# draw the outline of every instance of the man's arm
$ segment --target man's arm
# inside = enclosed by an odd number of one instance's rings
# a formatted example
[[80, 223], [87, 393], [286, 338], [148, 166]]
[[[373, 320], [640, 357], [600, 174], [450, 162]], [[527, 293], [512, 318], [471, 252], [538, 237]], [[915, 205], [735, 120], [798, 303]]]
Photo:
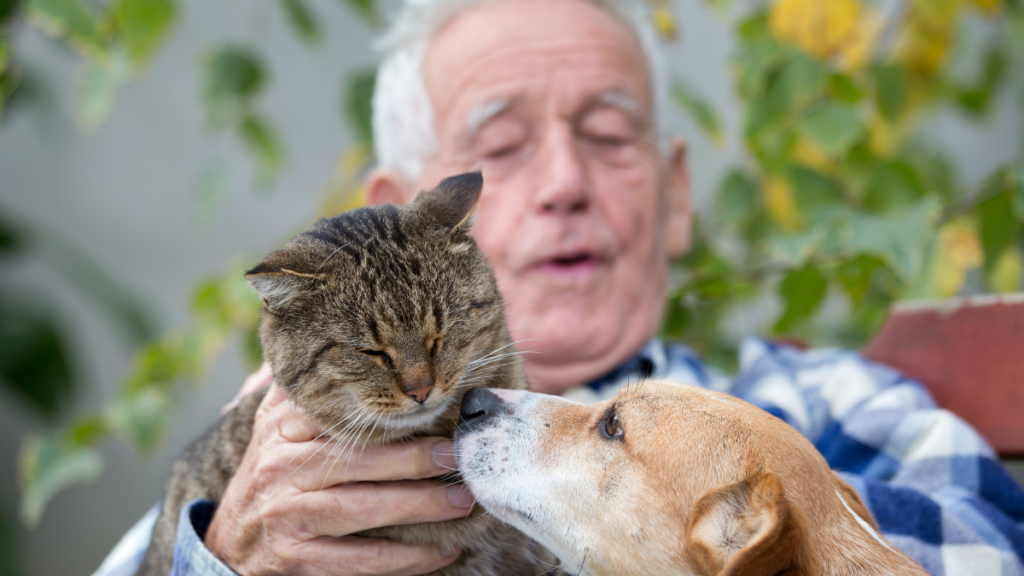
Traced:
[[[329, 443], [288, 400], [283, 391], [271, 389], [258, 410], [249, 447], [220, 504], [196, 501], [185, 507], [179, 522], [172, 575], [209, 576], [271, 574], [425, 574], [454, 561], [461, 551], [433, 546], [416, 546], [383, 540], [349, 536], [354, 533], [381, 526], [448, 520], [465, 516], [473, 500], [462, 486], [441, 487], [429, 479], [454, 469], [454, 456], [450, 441], [438, 438], [419, 438], [395, 445], [351, 450]], [[95, 576], [127, 576], [135, 572], [149, 537], [133, 541], [137, 552], [118, 546], [119, 562], [107, 562]]]
[[819, 350], [803, 352], [757, 340], [745, 341], [741, 354], [741, 372], [734, 383], [732, 393], [782, 418], [810, 439], [837, 471], [858, 491], [888, 539], [934, 574], [977, 574], [986, 576], [1024, 572], [1024, 492], [1010, 477], [986, 442], [967, 424], [949, 411], [938, 409], [925, 389], [918, 383], [905, 378], [893, 370], [868, 362], [854, 352]]

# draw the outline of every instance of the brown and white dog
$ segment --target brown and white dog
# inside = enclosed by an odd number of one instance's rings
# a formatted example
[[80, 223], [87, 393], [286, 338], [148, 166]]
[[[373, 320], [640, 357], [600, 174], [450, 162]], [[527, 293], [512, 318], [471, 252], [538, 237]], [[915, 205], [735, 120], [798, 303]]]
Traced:
[[926, 575], [925, 571], [884, 539], [856, 492], [830, 470], [825, 460], [807, 440], [784, 422], [749, 404], [723, 394], [667, 382], [649, 381], [623, 388], [611, 401], [582, 405], [556, 397], [519, 391], [479, 389], [466, 393], [456, 440], [457, 460], [464, 479], [479, 502], [494, 515], [525, 532], [555, 553], [568, 573], [583, 575], [819, 576], [824, 575]]

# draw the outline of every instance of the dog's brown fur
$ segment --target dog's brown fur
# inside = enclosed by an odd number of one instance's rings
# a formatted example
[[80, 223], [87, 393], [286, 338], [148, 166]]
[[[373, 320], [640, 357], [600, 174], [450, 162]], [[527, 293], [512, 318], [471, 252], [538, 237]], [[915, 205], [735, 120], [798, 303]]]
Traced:
[[[822, 455], [794, 429], [760, 409], [726, 395], [674, 383], [650, 381], [624, 388], [612, 401], [586, 405], [524, 392], [494, 391], [505, 406], [486, 424], [457, 434], [458, 465], [476, 498], [497, 516], [521, 528], [558, 555], [568, 572], [587, 575], [822, 576], [926, 574], [920, 566], [883, 540], [858, 494], [830, 470]], [[602, 433], [614, 414], [621, 439]]]
[[[264, 299], [260, 338], [278, 384], [287, 390], [290, 399], [335, 440], [357, 447], [388, 442], [415, 435], [453, 436], [463, 392], [478, 385], [523, 390], [527, 383], [510, 341], [493, 272], [470, 236], [470, 215], [481, 193], [482, 179], [478, 173], [450, 178], [406, 207], [384, 206], [364, 208], [319, 222], [246, 274], [250, 283]], [[175, 464], [150, 546], [138, 575], [166, 575], [170, 570], [177, 523], [182, 506], [193, 499], [220, 500], [246, 449], [260, 397], [252, 396], [226, 415]], [[411, 543], [452, 544], [464, 550], [458, 561], [436, 572], [448, 576], [534, 574], [546, 571], [551, 555], [516, 530], [495, 520], [476, 506], [468, 518], [438, 523], [379, 528], [359, 534]]]

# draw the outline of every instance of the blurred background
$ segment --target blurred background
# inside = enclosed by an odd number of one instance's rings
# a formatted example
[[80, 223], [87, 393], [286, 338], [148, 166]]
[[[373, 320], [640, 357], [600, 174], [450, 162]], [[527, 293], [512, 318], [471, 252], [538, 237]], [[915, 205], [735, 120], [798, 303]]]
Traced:
[[[260, 356], [253, 334], [259, 306], [241, 272], [312, 220], [360, 204], [360, 178], [373, 163], [367, 117], [377, 55], [370, 47], [398, 0], [0, 0], [0, 538], [0, 576], [90, 574], [126, 530], [159, 498], [172, 461], [235, 393]], [[1023, 276], [1024, 10], [1020, 0], [650, 0], [643, 3], [665, 43], [675, 83], [673, 131], [689, 140], [698, 223], [696, 249], [678, 264], [664, 334], [688, 343], [725, 370], [735, 369], [736, 342], [750, 334], [797, 339], [808, 344], [859, 347], [878, 330], [892, 301], [1020, 291]]]

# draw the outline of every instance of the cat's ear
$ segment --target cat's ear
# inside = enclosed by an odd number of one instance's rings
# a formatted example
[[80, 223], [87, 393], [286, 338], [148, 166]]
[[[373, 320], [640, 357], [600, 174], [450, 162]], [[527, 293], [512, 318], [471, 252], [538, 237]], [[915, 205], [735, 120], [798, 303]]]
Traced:
[[261, 297], [271, 311], [278, 312], [286, 308], [291, 301], [315, 288], [324, 277], [322, 273], [309, 273], [301, 271], [306, 267], [305, 262], [297, 260], [289, 250], [285, 249], [273, 253], [258, 265], [246, 273], [246, 280]]
[[423, 223], [432, 228], [459, 233], [468, 233], [473, 224], [472, 213], [479, 200], [483, 185], [483, 180], [481, 172], [471, 172], [447, 178], [432, 190], [421, 192], [411, 206], [416, 212]]

